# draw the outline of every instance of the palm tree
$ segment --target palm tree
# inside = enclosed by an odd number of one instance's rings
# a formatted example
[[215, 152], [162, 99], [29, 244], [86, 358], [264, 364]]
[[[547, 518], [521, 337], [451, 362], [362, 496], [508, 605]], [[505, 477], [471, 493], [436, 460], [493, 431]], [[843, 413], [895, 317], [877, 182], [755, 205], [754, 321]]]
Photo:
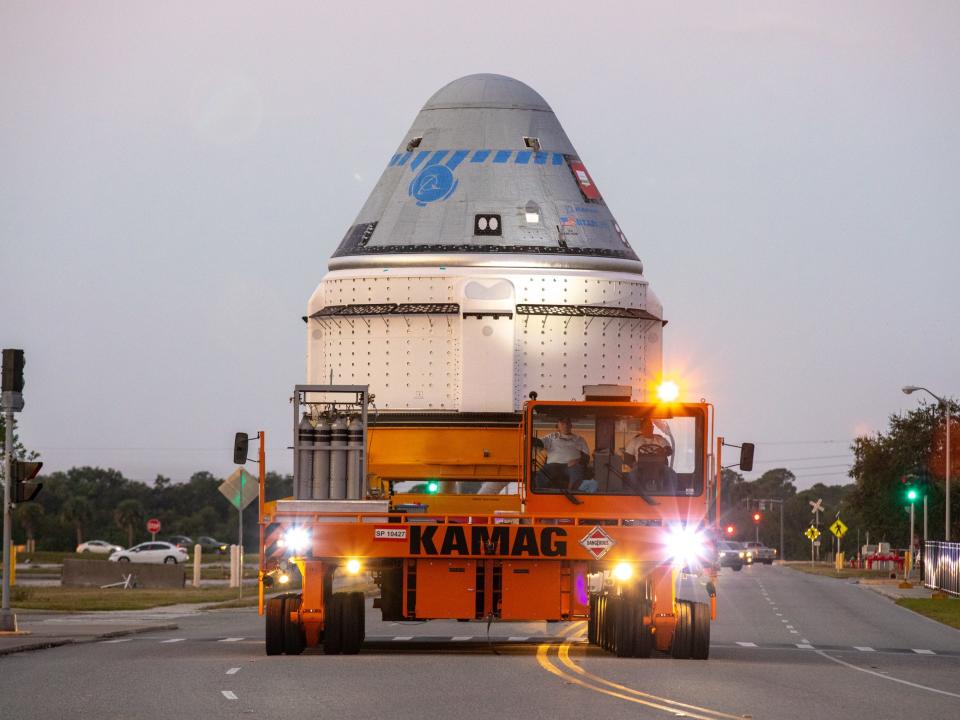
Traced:
[[77, 545], [83, 543], [83, 531], [85, 527], [90, 521], [93, 513], [93, 509], [89, 500], [82, 496], [72, 496], [63, 505], [61, 512], [64, 521], [73, 525], [76, 531]]
[[40, 504], [31, 502], [18, 505], [16, 509], [16, 516], [18, 521], [24, 530], [26, 537], [28, 552], [33, 552], [35, 542], [34, 541], [35, 533], [41, 518], [44, 513], [44, 508]]
[[133, 537], [134, 527], [143, 521], [144, 510], [142, 505], [138, 499], [129, 498], [119, 502], [113, 513], [114, 520], [119, 527], [127, 531], [127, 547], [133, 546]]

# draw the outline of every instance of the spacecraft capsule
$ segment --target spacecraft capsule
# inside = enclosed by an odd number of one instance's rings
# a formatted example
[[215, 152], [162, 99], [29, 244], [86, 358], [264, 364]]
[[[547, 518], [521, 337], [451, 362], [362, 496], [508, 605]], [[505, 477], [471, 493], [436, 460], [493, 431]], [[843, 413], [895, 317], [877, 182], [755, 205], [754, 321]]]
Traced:
[[585, 384], [629, 385], [633, 400], [648, 400], [648, 387], [660, 377], [662, 309], [644, 276], [642, 263], [608, 207], [594, 179], [545, 100], [529, 86], [508, 77], [482, 74], [459, 78], [430, 97], [390, 158], [380, 179], [331, 258], [328, 271], [308, 304], [308, 382], [323, 383], [333, 373], [339, 383], [370, 385], [383, 411], [515, 413], [532, 390], [543, 400], [579, 400]]

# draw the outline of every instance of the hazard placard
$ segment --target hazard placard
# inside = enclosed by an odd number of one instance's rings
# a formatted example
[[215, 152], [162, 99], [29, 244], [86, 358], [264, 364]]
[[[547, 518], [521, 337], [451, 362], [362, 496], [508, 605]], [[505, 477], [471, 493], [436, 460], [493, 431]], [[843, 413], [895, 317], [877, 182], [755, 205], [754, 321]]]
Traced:
[[580, 544], [597, 559], [601, 559], [615, 544], [615, 540], [601, 527], [595, 526], [580, 540]]

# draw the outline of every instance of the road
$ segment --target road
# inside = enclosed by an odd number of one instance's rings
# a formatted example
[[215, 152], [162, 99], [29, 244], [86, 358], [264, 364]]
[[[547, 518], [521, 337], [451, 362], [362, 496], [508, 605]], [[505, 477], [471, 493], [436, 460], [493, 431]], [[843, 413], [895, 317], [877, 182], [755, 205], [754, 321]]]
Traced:
[[960, 633], [903, 609], [863, 586], [804, 574], [782, 567], [751, 567], [737, 573], [724, 569], [720, 579], [719, 620], [714, 624], [710, 660], [705, 662], [657, 656], [650, 659], [618, 659], [576, 640], [585, 633], [584, 623], [493, 624], [488, 644], [485, 623], [381, 623], [372, 609], [367, 612], [368, 642], [359, 656], [327, 656], [312, 650], [299, 657], [266, 657], [263, 652], [262, 621], [250, 610], [166, 613], [179, 629], [0, 657], [0, 695], [4, 718], [34, 718], [157, 718], [314, 717], [411, 719], [516, 717], [579, 718], [791, 718], [836, 717], [850, 720], [922, 716], [927, 719], [960, 717]]

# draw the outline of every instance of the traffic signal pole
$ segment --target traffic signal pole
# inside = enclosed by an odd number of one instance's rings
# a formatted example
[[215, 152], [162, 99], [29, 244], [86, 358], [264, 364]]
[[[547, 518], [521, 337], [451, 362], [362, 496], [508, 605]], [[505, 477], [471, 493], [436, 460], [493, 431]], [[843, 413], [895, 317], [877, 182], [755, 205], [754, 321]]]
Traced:
[[12, 406], [8, 405], [4, 408], [5, 416], [4, 468], [3, 511], [3, 539], [2, 602], [0, 609], [0, 631], [11, 632], [17, 632], [16, 616], [10, 609], [11, 548], [12, 534], [12, 505], [11, 507], [14, 421], [14, 412]]

